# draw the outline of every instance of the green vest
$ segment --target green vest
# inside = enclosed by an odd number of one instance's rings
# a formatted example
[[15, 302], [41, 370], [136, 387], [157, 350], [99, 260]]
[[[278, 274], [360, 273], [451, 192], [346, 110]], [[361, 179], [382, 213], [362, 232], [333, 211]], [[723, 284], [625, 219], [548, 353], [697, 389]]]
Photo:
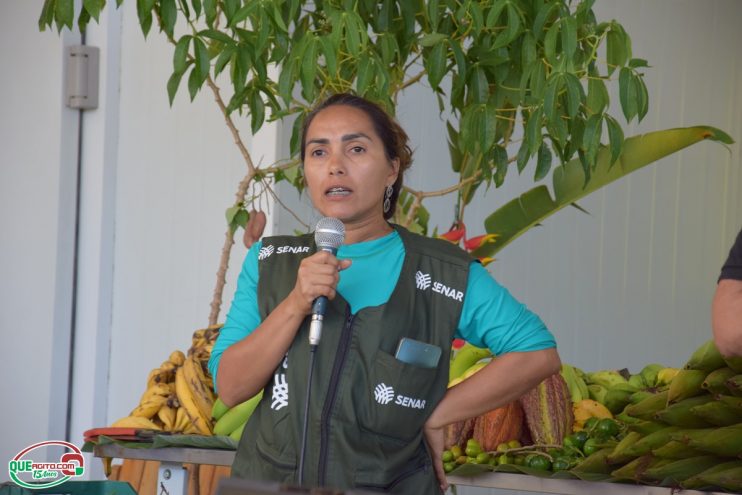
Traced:
[[[352, 315], [349, 304], [339, 295], [328, 303], [321, 340], [317, 349], [311, 389], [307, 443], [304, 466], [304, 485], [343, 489], [355, 488], [402, 494], [431, 494], [440, 492], [423, 437], [422, 427], [446, 391], [451, 342], [460, 318], [471, 259], [467, 254], [449, 242], [416, 235], [395, 225], [405, 248], [405, 260], [395, 289], [385, 305], [365, 308]], [[245, 428], [232, 469], [232, 475], [242, 478], [277, 481], [292, 485], [298, 484], [298, 469], [310, 351], [308, 340], [309, 320], [307, 316], [283, 360], [266, 386], [262, 400]], [[258, 305], [262, 320], [293, 290], [300, 261], [316, 251], [312, 234], [298, 237], [281, 236], [264, 239], [259, 256]], [[402, 336], [440, 346], [442, 352], [438, 368], [426, 369], [401, 362], [393, 356]], [[245, 363], [245, 372], [250, 373], [249, 363]]]

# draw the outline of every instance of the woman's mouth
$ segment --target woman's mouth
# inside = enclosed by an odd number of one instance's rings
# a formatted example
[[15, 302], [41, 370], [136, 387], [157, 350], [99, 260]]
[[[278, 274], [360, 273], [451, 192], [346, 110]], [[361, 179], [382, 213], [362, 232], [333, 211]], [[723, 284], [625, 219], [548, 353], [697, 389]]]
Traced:
[[325, 193], [326, 196], [331, 198], [336, 197], [343, 197], [347, 196], [352, 193], [351, 189], [339, 186], [335, 186], [327, 189]]

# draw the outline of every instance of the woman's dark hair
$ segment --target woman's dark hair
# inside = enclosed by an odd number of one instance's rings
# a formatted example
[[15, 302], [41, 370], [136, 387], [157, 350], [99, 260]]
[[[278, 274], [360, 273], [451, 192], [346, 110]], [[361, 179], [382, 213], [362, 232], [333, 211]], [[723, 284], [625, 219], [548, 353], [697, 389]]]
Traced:
[[301, 159], [303, 163], [305, 157], [307, 132], [310, 125], [316, 115], [328, 107], [341, 105], [353, 107], [364, 112], [372, 122], [375, 131], [382, 141], [387, 159], [390, 160], [399, 159], [399, 170], [398, 177], [393, 186], [393, 192], [390, 199], [390, 210], [384, 213], [384, 218], [388, 220], [394, 215], [398, 198], [403, 186], [403, 174], [410, 167], [412, 160], [412, 152], [408, 144], [408, 136], [402, 128], [384, 109], [377, 104], [358, 96], [346, 93], [332, 95], [322, 102], [307, 115], [303, 124], [301, 138]]

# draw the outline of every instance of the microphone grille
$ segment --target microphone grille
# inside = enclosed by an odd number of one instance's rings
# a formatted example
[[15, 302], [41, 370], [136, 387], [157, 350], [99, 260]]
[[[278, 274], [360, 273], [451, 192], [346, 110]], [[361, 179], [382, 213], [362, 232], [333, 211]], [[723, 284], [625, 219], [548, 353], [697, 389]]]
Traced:
[[315, 242], [318, 248], [329, 248], [335, 250], [337, 250], [344, 241], [345, 233], [345, 228], [343, 223], [339, 219], [328, 217], [322, 217], [317, 223], [315, 229]]

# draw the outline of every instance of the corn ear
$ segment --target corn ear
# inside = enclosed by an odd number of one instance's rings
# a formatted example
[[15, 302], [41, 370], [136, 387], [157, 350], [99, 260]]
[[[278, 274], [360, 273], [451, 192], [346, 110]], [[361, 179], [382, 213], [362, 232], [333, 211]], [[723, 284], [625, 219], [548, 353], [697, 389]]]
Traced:
[[668, 392], [668, 405], [700, 394], [704, 392], [702, 384], [708, 373], [708, 371], [691, 369], [681, 369], [671, 382]]
[[726, 381], [738, 373], [730, 368], [725, 366], [709, 373], [702, 384], [702, 388], [712, 393], [717, 393], [724, 394], [729, 392]]
[[680, 484], [683, 489], [702, 490], [712, 489], [716, 487], [706, 480], [707, 476], [723, 472], [724, 471], [735, 468], [742, 468], [742, 461], [729, 461], [717, 465], [710, 468], [681, 482]]
[[683, 368], [687, 369], [708, 371], [712, 371], [725, 366], [726, 364], [723, 358], [715, 344], [713, 339], [709, 339], [696, 349]]
[[703, 428], [712, 426], [702, 418], [695, 415], [691, 412], [691, 408], [706, 404], [713, 401], [713, 397], [706, 395], [702, 395], [685, 399], [670, 405], [663, 410], [656, 413], [655, 418], [670, 425], [679, 426], [689, 428]]
[[669, 389], [664, 391], [659, 392], [643, 400], [636, 404], [631, 404], [626, 406], [623, 412], [633, 417], [646, 420], [650, 420], [654, 419], [654, 414], [666, 407], [669, 393]]
[[730, 457], [736, 457], [742, 455], [742, 424], [726, 427], [678, 431], [670, 435], [670, 438], [684, 443], [691, 447], [714, 455]]
[[641, 476], [645, 480], [659, 482], [664, 485], [678, 486], [680, 482], [690, 477], [700, 473], [718, 464], [722, 461], [717, 457], [707, 455], [672, 461], [668, 464], [647, 469]]
[[651, 451], [653, 455], [660, 458], [677, 460], [704, 455], [704, 452], [696, 449], [694, 449], [683, 443], [678, 441], [673, 440]]
[[703, 419], [711, 425], [722, 426], [730, 426], [742, 422], [742, 414], [723, 402], [718, 400], [714, 400], [705, 404], [697, 406], [691, 408], [691, 412], [698, 417]]

